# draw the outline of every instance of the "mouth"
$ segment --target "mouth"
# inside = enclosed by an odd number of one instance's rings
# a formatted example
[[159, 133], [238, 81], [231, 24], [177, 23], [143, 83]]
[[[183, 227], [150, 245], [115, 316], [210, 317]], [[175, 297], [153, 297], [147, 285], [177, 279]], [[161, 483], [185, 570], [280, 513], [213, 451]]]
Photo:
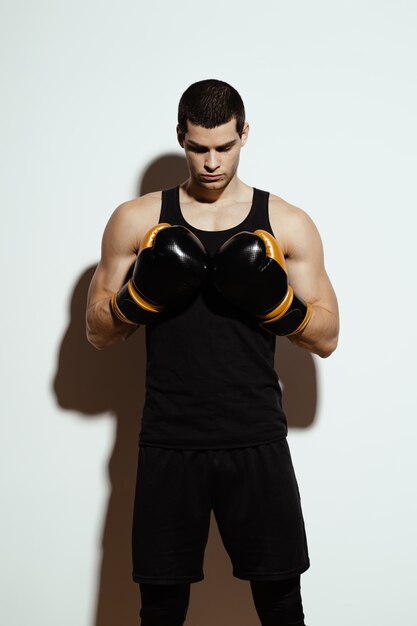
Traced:
[[201, 175], [201, 177], [203, 180], [210, 181], [214, 182], [214, 181], [218, 180], [223, 176], [220, 174], [218, 175]]

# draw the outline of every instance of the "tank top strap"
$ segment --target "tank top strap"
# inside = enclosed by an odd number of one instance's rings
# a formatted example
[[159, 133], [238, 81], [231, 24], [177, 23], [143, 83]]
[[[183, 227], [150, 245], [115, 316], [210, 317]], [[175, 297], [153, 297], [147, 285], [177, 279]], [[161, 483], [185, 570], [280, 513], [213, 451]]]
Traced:
[[254, 188], [254, 200], [252, 210], [247, 217], [245, 223], [245, 227], [252, 232], [258, 229], [265, 230], [273, 234], [269, 218], [269, 213], [268, 209], [269, 205], [269, 192]]
[[177, 198], [178, 200], [178, 186], [171, 188], [162, 190], [161, 205], [161, 210], [160, 214], [159, 223], [163, 223], [164, 222], [172, 224], [176, 224], [181, 223], [181, 216], [179, 213], [178, 206]]

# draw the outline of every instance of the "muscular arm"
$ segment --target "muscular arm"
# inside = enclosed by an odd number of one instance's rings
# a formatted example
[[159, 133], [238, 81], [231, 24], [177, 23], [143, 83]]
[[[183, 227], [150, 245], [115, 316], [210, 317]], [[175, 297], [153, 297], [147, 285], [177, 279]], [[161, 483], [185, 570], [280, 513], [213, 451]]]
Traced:
[[103, 234], [101, 250], [101, 258], [90, 284], [87, 298], [86, 321], [86, 332], [88, 341], [99, 350], [114, 343], [126, 340], [139, 326], [122, 322], [113, 315], [110, 306], [110, 299], [113, 293], [118, 291], [125, 284], [129, 270], [135, 261], [140, 243], [140, 237], [145, 228], [144, 218], [138, 210], [138, 200], [121, 204], [112, 214], [107, 224]]
[[288, 337], [292, 342], [324, 358], [329, 356], [337, 347], [339, 328], [339, 319], [337, 298], [325, 269], [323, 248], [319, 232], [310, 217], [300, 209], [294, 207], [288, 213], [286, 224], [287, 228], [283, 248], [290, 283], [296, 294], [306, 302], [312, 304], [312, 313], [310, 321], [302, 332]]

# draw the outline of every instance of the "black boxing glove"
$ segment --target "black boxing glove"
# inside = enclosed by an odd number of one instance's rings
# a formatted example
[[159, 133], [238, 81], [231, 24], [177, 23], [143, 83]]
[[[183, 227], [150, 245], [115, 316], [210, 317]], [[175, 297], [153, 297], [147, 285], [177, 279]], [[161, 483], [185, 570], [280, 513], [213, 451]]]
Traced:
[[141, 244], [131, 278], [118, 292], [113, 294], [110, 301], [111, 308], [116, 317], [124, 322], [132, 324], [145, 324], [154, 319], [167, 308], [176, 306], [190, 299], [196, 294], [206, 277], [209, 267], [209, 256], [205, 247], [198, 237], [184, 226], [159, 223], [147, 232]]
[[275, 238], [267, 231], [259, 229], [253, 232], [243, 231], [231, 237], [221, 246], [212, 259], [212, 280], [218, 291], [233, 304], [259, 318], [261, 327], [276, 335], [294, 335], [302, 331], [307, 325], [311, 317], [311, 305], [306, 303], [296, 295], [289, 284], [284, 256]]

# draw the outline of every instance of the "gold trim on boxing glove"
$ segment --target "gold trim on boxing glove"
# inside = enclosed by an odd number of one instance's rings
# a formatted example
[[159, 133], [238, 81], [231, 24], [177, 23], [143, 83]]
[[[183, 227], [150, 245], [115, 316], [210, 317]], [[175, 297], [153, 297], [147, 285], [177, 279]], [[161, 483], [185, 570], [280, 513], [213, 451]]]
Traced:
[[142, 241], [139, 249], [138, 254], [140, 254], [143, 249], [154, 246], [154, 240], [159, 231], [172, 225], [168, 223], [160, 223], [151, 228], [145, 235]]
[[287, 337], [295, 335], [303, 331], [309, 322], [311, 318], [312, 312], [312, 308], [310, 304], [306, 302], [307, 311], [305, 316], [299, 327], [287, 335]]
[[117, 303], [116, 296], [117, 298], [117, 292], [112, 295], [110, 302], [111, 307], [114, 313], [119, 320], [126, 323], [137, 326], [138, 324], [127, 318], [120, 309]]
[[130, 294], [135, 303], [141, 308], [147, 311], [158, 313], [164, 309], [164, 306], [153, 305], [144, 299], [135, 289], [133, 284], [132, 279], [129, 279], [127, 286]]
[[257, 317], [264, 321], [274, 321], [280, 318], [287, 312], [291, 305], [293, 300], [294, 293], [292, 287], [288, 285], [288, 291], [285, 297], [278, 306], [271, 311], [267, 313], [261, 314], [257, 314]]
[[268, 257], [273, 259], [281, 266], [283, 270], [287, 273], [284, 255], [277, 242], [275, 238], [269, 232], [262, 229], [258, 229], [253, 232], [257, 235], [264, 241], [266, 248], [266, 253]]

